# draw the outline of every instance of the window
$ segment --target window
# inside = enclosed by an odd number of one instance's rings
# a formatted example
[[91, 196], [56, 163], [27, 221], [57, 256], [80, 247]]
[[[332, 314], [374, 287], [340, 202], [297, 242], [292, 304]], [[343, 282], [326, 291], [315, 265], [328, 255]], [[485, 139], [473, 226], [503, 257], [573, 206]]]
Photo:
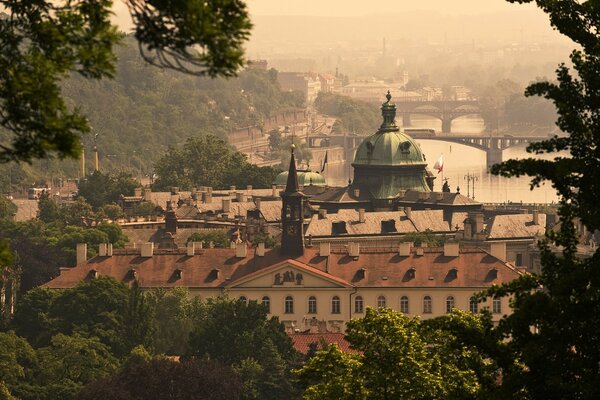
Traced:
[[287, 296], [285, 299], [284, 309], [284, 313], [289, 314], [293, 314], [294, 312], [294, 301], [292, 297], [291, 296]]
[[501, 298], [494, 298], [492, 301], [492, 313], [497, 314], [503, 313], [502, 312]]
[[453, 309], [455, 304], [455, 300], [453, 296], [448, 296], [446, 299], [446, 313], [451, 313], [452, 309]]
[[523, 264], [523, 255], [521, 253], [517, 253], [516, 256], [516, 263], [515, 261], [516, 266], [522, 266]]
[[377, 299], [377, 306], [378, 308], [382, 308], [386, 307], [386, 298], [384, 296], [380, 295]]
[[407, 296], [401, 296], [400, 301], [400, 312], [407, 314], [409, 313], [409, 300]]
[[473, 313], [478, 313], [478, 304], [477, 300], [473, 297], [471, 297], [469, 301], [469, 310]]
[[308, 300], [308, 313], [312, 314], [316, 314], [317, 312], [317, 300], [315, 296], [310, 296]]
[[266, 309], [266, 311], [269, 315], [270, 311], [270, 298], [267, 296], [263, 296], [262, 299], [262, 304]]
[[244, 296], [240, 296], [239, 299], [239, 301], [244, 303], [245, 305], [247, 302], [247, 298]]
[[354, 312], [357, 313], [363, 313], [364, 311], [364, 304], [363, 299], [361, 296], [357, 296], [355, 299], [355, 303]]
[[341, 312], [341, 302], [339, 297], [338, 296], [334, 296], [332, 299], [331, 306], [331, 310], [332, 314], [340, 314]]
[[423, 299], [423, 313], [427, 314], [428, 313], [432, 313], [432, 300], [430, 296], [425, 296]]

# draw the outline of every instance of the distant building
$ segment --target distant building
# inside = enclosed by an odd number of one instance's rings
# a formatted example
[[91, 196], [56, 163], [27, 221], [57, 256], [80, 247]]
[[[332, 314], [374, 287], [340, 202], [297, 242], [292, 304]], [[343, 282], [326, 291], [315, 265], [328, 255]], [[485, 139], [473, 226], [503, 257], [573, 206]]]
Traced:
[[248, 69], [262, 70], [265, 71], [268, 69], [268, 61], [266, 60], [261, 59], [259, 60], [252, 60], [248, 61], [247, 68]]
[[310, 103], [314, 101], [321, 90], [321, 80], [317, 77], [312, 77], [310, 73], [290, 72], [278, 72], [277, 78], [282, 90], [287, 91], [296, 91], [301, 92], [304, 96], [306, 101]]

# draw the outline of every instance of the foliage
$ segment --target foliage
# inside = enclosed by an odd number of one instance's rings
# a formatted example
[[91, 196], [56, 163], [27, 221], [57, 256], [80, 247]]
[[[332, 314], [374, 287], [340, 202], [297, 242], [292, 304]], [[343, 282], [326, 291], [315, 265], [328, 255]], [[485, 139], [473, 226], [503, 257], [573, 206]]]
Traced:
[[155, 169], [158, 175], [153, 187], [154, 190], [164, 190], [174, 186], [184, 190], [200, 186], [209, 186], [217, 188], [223, 188], [239, 182], [258, 188], [270, 187], [272, 181], [276, 175], [276, 171], [268, 167], [257, 167], [248, 163], [244, 155], [232, 149], [226, 141], [213, 135], [207, 135], [200, 137], [188, 139], [184, 146], [176, 148], [172, 147], [167, 152], [155, 165]]
[[362, 364], [358, 355], [346, 353], [342, 352], [336, 344], [331, 344], [317, 354], [315, 357], [311, 358], [303, 368], [295, 371], [303, 385], [307, 388], [302, 397], [307, 400], [356, 400], [368, 398], [368, 393], [365, 387], [360, 371]]
[[330, 93], [320, 92], [315, 101], [315, 106], [319, 113], [338, 117], [338, 121], [334, 124], [333, 131], [343, 133], [371, 134], [381, 124], [381, 115], [379, 109], [375, 105], [361, 101], [352, 99], [346, 96]]
[[112, 175], [103, 173], [99, 171], [95, 171], [85, 179], [80, 180], [78, 187], [78, 196], [83, 197], [95, 210], [107, 204], [117, 202], [121, 195], [130, 196], [134, 195], [134, 189], [140, 186], [139, 182], [135, 181], [129, 174], [123, 173]]
[[[288, 136], [281, 140], [280, 148], [270, 154], [272, 158], [281, 160], [280, 167], [282, 169], [288, 169], [289, 167], [291, 156], [291, 146], [294, 145], [294, 150], [295, 158], [298, 164], [310, 162], [312, 155], [310, 147], [305, 143], [298, 140], [299, 139]], [[270, 182], [272, 183], [275, 178]]]
[[45, 191], [40, 196], [38, 202], [38, 212], [37, 216], [42, 222], [46, 223], [50, 223], [58, 221], [62, 219], [61, 213], [57, 204]]
[[52, 304], [60, 294], [54, 290], [37, 287], [30, 290], [22, 296], [16, 304], [15, 313], [11, 322], [11, 326], [19, 336], [26, 338], [29, 343], [35, 348], [48, 345], [52, 336], [56, 333], [56, 324], [54, 316], [51, 313]]
[[401, 241], [404, 242], [412, 242], [416, 246], [421, 246], [421, 244], [426, 243], [430, 247], [438, 247], [443, 246], [447, 239], [447, 237], [442, 235], [435, 235], [431, 230], [426, 230], [423, 232], [410, 232], [402, 236]]
[[257, 247], [259, 243], [264, 243], [266, 249], [267, 248], [274, 248], [278, 246], [279, 245], [279, 241], [278, 241], [272, 236], [267, 233], [260, 232], [253, 236], [254, 237], [252, 241], [253, 246]]
[[27, 341], [19, 337], [13, 332], [0, 332], [0, 385], [3, 389], [4, 393], [0, 392], [0, 396], [4, 395], [7, 398], [12, 398], [11, 393], [18, 384], [23, 381], [25, 377], [26, 369], [34, 367], [37, 362], [36, 354]]
[[13, 218], [11, 217], [17, 213], [18, 207], [11, 201], [5, 197], [4, 196], [0, 196], [0, 218]]
[[[507, 339], [509, 351], [519, 362], [516, 367], [501, 365], [503, 369], [502, 389], [514, 398], [541, 399], [575, 398], [580, 399], [594, 399], [600, 396], [598, 366], [600, 362], [599, 306], [600, 290], [600, 255], [597, 250], [590, 258], [580, 259], [577, 254], [577, 234], [572, 222], [577, 217], [591, 233], [600, 227], [600, 212], [596, 204], [599, 188], [595, 173], [599, 166], [600, 123], [598, 118], [600, 99], [600, 77], [597, 72], [600, 68], [600, 26], [597, 1], [551, 0], [535, 0], [536, 5], [548, 14], [553, 26], [581, 47], [570, 55], [573, 71], [562, 63], [557, 70], [557, 82], [536, 82], [526, 89], [526, 96], [542, 96], [553, 101], [558, 113], [558, 127], [568, 135], [553, 138], [529, 145], [527, 151], [533, 154], [549, 154], [569, 150], [570, 156], [557, 155], [553, 160], [541, 160], [534, 157], [517, 160], [509, 160], [493, 167], [492, 172], [506, 176], [532, 176], [532, 188], [545, 180], [550, 181], [560, 196], [559, 214], [561, 218], [560, 231], [548, 235], [548, 240], [540, 245], [542, 270], [540, 275], [526, 275], [514, 282], [490, 289], [486, 294], [490, 296], [511, 296], [513, 313], [501, 320], [497, 332]], [[532, 3], [534, 0], [513, 0], [520, 3]]]
[[101, 207], [100, 208], [99, 213], [103, 214], [104, 215], [111, 220], [115, 221], [116, 220], [125, 216], [125, 214], [123, 210], [119, 205], [112, 203], [110, 204], [106, 204]]
[[[78, 110], [70, 110], [61, 94], [60, 83], [73, 71], [88, 80], [114, 77], [116, 56], [113, 48], [122, 38], [110, 20], [112, 1], [20, 1], [6, 0], [1, 3], [7, 15], [0, 18], [0, 41], [3, 49], [0, 55], [0, 69], [6, 72], [0, 80], [0, 126], [11, 132], [11, 145], [3, 145], [0, 154], [2, 161], [16, 160], [23, 161], [55, 155], [62, 157], [76, 157], [79, 153], [79, 136], [91, 130], [85, 118]], [[244, 2], [215, 0], [207, 1], [188, 0], [184, 2], [148, 2], [127, 0], [135, 25], [135, 34], [144, 58], [152, 64], [200, 75], [219, 76], [233, 76], [243, 63], [242, 45], [248, 37], [251, 25]]]
[[151, 216], [157, 214], [157, 207], [154, 203], [147, 201], [142, 201], [129, 208], [125, 213], [126, 215], [131, 216]]
[[291, 381], [290, 371], [297, 361], [297, 355], [292, 345], [291, 340], [284, 332], [283, 325], [275, 319], [267, 319], [266, 312], [263, 306], [252, 301], [248, 303], [229, 299], [225, 297], [208, 298], [204, 306], [203, 311], [198, 313], [190, 338], [189, 348], [187, 356], [199, 358], [206, 357], [240, 368], [243, 362], [247, 367], [249, 360], [254, 360], [262, 370], [259, 380], [253, 375], [253, 380], [256, 384], [257, 397], [245, 397], [261, 399], [276, 399], [293, 397], [295, 389]]
[[220, 248], [229, 248], [231, 241], [227, 230], [209, 230], [204, 232], [195, 232], [190, 235], [186, 241], [186, 243], [193, 242], [203, 242], [205, 246], [209, 246], [212, 241], [213, 247]]
[[229, 367], [217, 362], [208, 360], [188, 360], [179, 362], [163, 359], [129, 365], [117, 374], [107, 379], [97, 381], [85, 387], [75, 399], [82, 400], [103, 400], [107, 399], [120, 400], [137, 399], [142, 400], [165, 399], [196, 400], [233, 400], [240, 399], [242, 394], [242, 384], [236, 373]]
[[[302, 369], [295, 371], [305, 388], [304, 399], [429, 399], [433, 398], [456, 399], [476, 399], [487, 398], [494, 390], [497, 366], [489, 361], [489, 354], [495, 354], [500, 345], [498, 338], [494, 341], [488, 335], [492, 327], [489, 315], [476, 315], [455, 310], [447, 316], [424, 322], [384, 308], [377, 310], [368, 308], [364, 318], [352, 320], [347, 324], [346, 339], [357, 354], [343, 354], [337, 346], [330, 346], [316, 353]], [[478, 349], [486, 343], [485, 351]]]

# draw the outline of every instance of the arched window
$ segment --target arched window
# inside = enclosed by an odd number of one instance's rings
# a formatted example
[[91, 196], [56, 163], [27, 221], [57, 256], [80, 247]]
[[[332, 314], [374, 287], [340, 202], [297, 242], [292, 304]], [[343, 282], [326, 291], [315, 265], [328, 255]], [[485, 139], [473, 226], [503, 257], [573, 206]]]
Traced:
[[292, 297], [293, 296], [288, 296], [285, 298], [284, 309], [284, 313], [289, 314], [293, 314], [294, 312], [294, 301]]
[[270, 311], [270, 298], [267, 296], [263, 296], [262, 299], [262, 304], [266, 309], [266, 311], [269, 315]]
[[239, 301], [244, 302], [242, 303], [247, 304], [247, 299], [246, 297], [242, 295], [242, 296], [239, 297]]
[[355, 303], [354, 312], [357, 313], [363, 313], [364, 311], [364, 304], [363, 299], [361, 296], [357, 296], [355, 299]]
[[493, 298], [492, 303], [492, 313], [497, 314], [503, 313], [502, 312], [501, 298]]
[[401, 296], [400, 301], [400, 312], [407, 314], [409, 313], [409, 300], [407, 296]]
[[386, 300], [385, 296], [381, 295], [377, 297], [377, 306], [378, 308], [382, 308], [386, 307]]
[[446, 299], [446, 313], [451, 313], [451, 312], [455, 305], [455, 300], [453, 296], [448, 296]]
[[317, 312], [317, 300], [315, 296], [310, 296], [308, 300], [308, 313], [312, 314], [316, 314]]
[[334, 296], [332, 299], [331, 304], [331, 310], [332, 314], [340, 314], [341, 312], [341, 302], [339, 297], [338, 296]]
[[423, 313], [425, 314], [432, 313], [432, 299], [431, 297], [427, 295], [428, 296], [424, 296], [423, 301]]
[[478, 313], [478, 304], [477, 300], [473, 297], [471, 297], [469, 301], [469, 308], [470, 312], [474, 313]]

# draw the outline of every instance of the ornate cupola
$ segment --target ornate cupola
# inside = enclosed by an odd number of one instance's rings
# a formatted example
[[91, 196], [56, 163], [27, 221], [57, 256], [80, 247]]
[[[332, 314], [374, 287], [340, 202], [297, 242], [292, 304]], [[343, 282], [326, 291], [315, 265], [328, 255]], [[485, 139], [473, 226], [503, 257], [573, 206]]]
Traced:
[[303, 231], [303, 214], [305, 198], [304, 194], [299, 190], [299, 186], [294, 151], [295, 146], [292, 143], [290, 163], [285, 190], [281, 192], [282, 204], [282, 225], [281, 254], [288, 256], [297, 256], [302, 255], [304, 250]]
[[359, 146], [352, 164], [354, 168], [354, 176], [353, 187], [364, 193], [368, 193], [375, 199], [392, 199], [402, 190], [411, 190], [427, 192], [432, 191], [427, 182], [427, 163], [418, 143], [408, 135], [401, 132], [395, 121], [396, 113], [396, 106], [391, 101], [392, 96], [388, 90], [387, 99], [381, 106], [383, 121], [377, 132], [365, 139]]

